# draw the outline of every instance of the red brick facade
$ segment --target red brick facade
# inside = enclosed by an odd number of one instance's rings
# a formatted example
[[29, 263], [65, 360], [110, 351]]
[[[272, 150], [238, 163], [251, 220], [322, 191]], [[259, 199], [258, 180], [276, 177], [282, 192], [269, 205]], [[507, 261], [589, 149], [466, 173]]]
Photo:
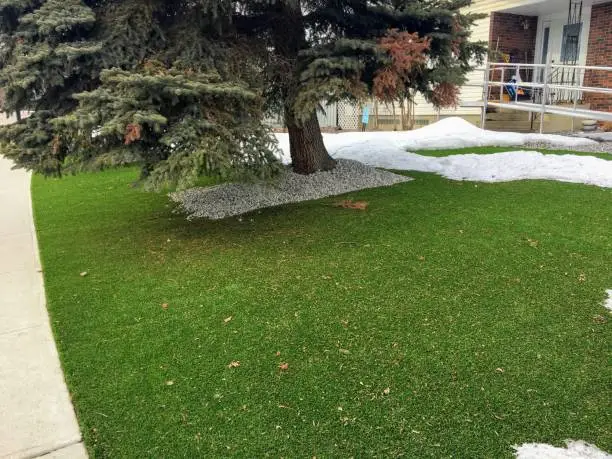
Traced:
[[527, 16], [505, 13], [495, 12], [491, 14], [489, 38], [489, 47], [491, 52], [498, 51], [510, 55], [511, 62], [533, 63], [535, 52], [538, 16]]
[[[586, 65], [591, 66], [612, 66], [612, 2], [594, 5], [593, 4], [592, 11]], [[612, 72], [588, 71], [585, 74], [584, 85], [612, 88]], [[612, 96], [601, 94], [586, 94], [585, 101], [590, 103], [591, 109], [607, 111], [612, 111]]]
[[[535, 55], [535, 50], [538, 18], [535, 16], [526, 16], [506, 13], [492, 12], [490, 20], [489, 43], [489, 51], [492, 60], [497, 62], [502, 61], [500, 52], [510, 56], [510, 62], [525, 63], [533, 63]], [[527, 68], [521, 71], [521, 78], [527, 81], [531, 79], [531, 74], [527, 74]], [[499, 98], [499, 88], [492, 88], [491, 93], [492, 98]], [[498, 82], [501, 78], [501, 72], [494, 72], [490, 77]], [[504, 74], [504, 80], [508, 81], [512, 75]]]

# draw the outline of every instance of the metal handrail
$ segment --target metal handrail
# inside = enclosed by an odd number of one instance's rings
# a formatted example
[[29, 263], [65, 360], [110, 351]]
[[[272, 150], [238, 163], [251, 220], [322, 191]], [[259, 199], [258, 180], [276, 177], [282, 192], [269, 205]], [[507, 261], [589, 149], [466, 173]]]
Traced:
[[570, 68], [582, 70], [595, 70], [608, 71], [612, 71], [612, 67], [606, 66], [582, 66], [578, 65], [562, 64], [556, 64], [552, 63], [551, 66], [553, 68]]
[[[556, 68], [568, 68], [584, 70], [591, 70], [612, 71], [612, 67], [606, 66], [585, 66], [565, 64], [559, 64], [551, 63], [549, 67]], [[540, 64], [518, 63], [499, 63], [489, 63], [490, 70], [494, 70], [495, 68], [508, 67], [512, 68], [517, 66], [529, 68], [543, 68], [547, 67], [547, 64]], [[473, 70], [476, 71], [481, 71], [486, 70], [486, 67], [478, 67]]]
[[504, 87], [510, 85], [527, 88], [543, 88], [546, 86], [552, 89], [573, 90], [578, 90], [582, 92], [600, 93], [607, 94], [612, 94], [612, 88], [602, 88], [583, 86], [577, 86], [557, 84], [531, 83], [524, 82], [516, 83], [512, 83], [497, 81], [489, 81], [489, 86]]
[[[555, 89], [559, 89], [576, 91], [585, 92], [597, 93], [608, 94], [612, 94], [612, 88], [601, 88], [585, 86], [579, 86], [556, 84], [548, 84], [548, 87]], [[523, 86], [523, 82], [519, 85]]]
[[[612, 88], [587, 86], [583, 86], [578, 78], [570, 84], [559, 84], [552, 81], [552, 76], [559, 73], [559, 70], [567, 68], [577, 70], [605, 71], [612, 72], [612, 67], [571, 65], [563, 64], [553, 64], [550, 59], [546, 64], [506, 63], [487, 62], [484, 71], [483, 99], [481, 125], [484, 129], [486, 117], [487, 104], [518, 110], [540, 114], [540, 132], [543, 133], [544, 117], [545, 113], [554, 113], [573, 117], [583, 117], [591, 115], [595, 118], [608, 120], [612, 119], [612, 113], [593, 110], [576, 109], [580, 93], [612, 94]], [[533, 104], [519, 106], [518, 91], [515, 92], [514, 108], [512, 103], [503, 103], [503, 88], [510, 85], [516, 88], [522, 87], [541, 90], [541, 103], [536, 103], [532, 93]], [[531, 82], [509, 83], [504, 80], [505, 69], [514, 68], [519, 76], [521, 68], [544, 69], [543, 83]], [[561, 110], [548, 103], [551, 89], [569, 91], [573, 99], [573, 110]], [[489, 102], [489, 87], [501, 87], [500, 94], [500, 103]], [[501, 71], [501, 80], [491, 80], [491, 72], [497, 70]]]

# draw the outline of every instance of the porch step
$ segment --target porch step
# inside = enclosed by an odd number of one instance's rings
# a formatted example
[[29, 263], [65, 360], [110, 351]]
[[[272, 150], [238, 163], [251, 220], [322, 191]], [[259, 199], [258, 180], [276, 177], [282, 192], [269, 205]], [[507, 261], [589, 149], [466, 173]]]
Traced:
[[[526, 121], [518, 121], [514, 120], [510, 121], [506, 120], [495, 120], [491, 121], [487, 121], [485, 127], [488, 130], [496, 131], [513, 132], [532, 132], [531, 124], [528, 120]], [[539, 129], [539, 122], [534, 122], [533, 126], [533, 130]]]
[[486, 113], [486, 119], [492, 121], [523, 121], [528, 120], [528, 114], [523, 112], [511, 111], [501, 111], [497, 112]]

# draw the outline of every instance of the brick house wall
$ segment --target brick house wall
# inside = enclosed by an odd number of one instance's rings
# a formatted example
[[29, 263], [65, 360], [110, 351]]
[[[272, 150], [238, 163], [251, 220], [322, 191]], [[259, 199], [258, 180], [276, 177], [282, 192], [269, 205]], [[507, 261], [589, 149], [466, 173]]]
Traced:
[[535, 50], [538, 20], [537, 16], [526, 16], [507, 13], [501, 13], [495, 12], [491, 14], [491, 20], [489, 36], [489, 47], [492, 52], [496, 50], [510, 55], [512, 62], [533, 63], [535, 55]]
[[[589, 66], [612, 66], [612, 1], [606, 3], [593, 5], [592, 10], [586, 65]], [[594, 86], [612, 88], [612, 72], [590, 71], [585, 72], [584, 86]], [[605, 111], [612, 111], [612, 95], [600, 94], [585, 94], [584, 101], [590, 104], [591, 109]]]
[[[489, 41], [489, 50], [492, 61], [501, 61], [502, 59], [494, 52], [508, 54], [510, 57], [510, 62], [534, 63], [535, 54], [538, 16], [526, 16], [507, 13], [492, 12], [490, 18]], [[521, 69], [521, 78], [525, 81], [530, 81], [532, 76], [530, 69]], [[500, 89], [495, 87], [491, 89], [491, 98], [498, 98]], [[501, 71], [495, 71], [490, 77], [498, 82], [501, 78]], [[513, 76], [506, 72], [503, 79], [507, 81]]]

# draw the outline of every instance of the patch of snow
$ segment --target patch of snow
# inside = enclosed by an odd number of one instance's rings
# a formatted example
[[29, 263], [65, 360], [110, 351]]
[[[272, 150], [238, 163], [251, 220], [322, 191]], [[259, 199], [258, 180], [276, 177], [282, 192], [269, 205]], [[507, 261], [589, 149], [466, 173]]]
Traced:
[[[336, 134], [323, 134], [326, 147], [332, 157], [356, 160], [373, 167], [402, 170], [432, 172], [454, 180], [497, 182], [528, 179], [543, 179], [596, 185], [602, 187], [612, 187], [612, 162], [589, 156], [567, 155], [546, 155], [538, 152], [518, 151], [481, 155], [476, 154], [454, 155], [443, 157], [430, 157], [407, 152], [407, 150], [454, 148], [477, 146], [509, 146], [537, 142], [546, 142], [552, 145], [568, 146], [597, 144], [588, 139], [555, 135], [528, 134], [496, 132], [483, 130], [460, 118], [448, 118], [414, 131], [390, 132], [356, 132]], [[277, 134], [283, 162], [290, 163], [289, 140], [287, 134]]]
[[[342, 158], [341, 154], [346, 148], [374, 150], [382, 148], [389, 152], [412, 150], [461, 148], [487, 146], [521, 146], [529, 143], [540, 142], [545, 143], [558, 147], [567, 147], [597, 144], [592, 140], [587, 138], [545, 134], [502, 132], [483, 130], [461, 118], [455, 117], [450, 117], [418, 129], [409, 131], [377, 132], [352, 132], [333, 134], [323, 134], [324, 142], [331, 154], [337, 153]], [[285, 162], [289, 161], [289, 139], [287, 133], [278, 133], [277, 137]]]
[[529, 443], [514, 447], [517, 459], [612, 459], [612, 455], [605, 452], [592, 445], [581, 441], [568, 440], [564, 443], [568, 446], [565, 448], [539, 443]]
[[612, 289], [608, 289], [607, 291], [606, 289], [607, 298], [604, 302], [603, 306], [607, 309], [612, 312]]

